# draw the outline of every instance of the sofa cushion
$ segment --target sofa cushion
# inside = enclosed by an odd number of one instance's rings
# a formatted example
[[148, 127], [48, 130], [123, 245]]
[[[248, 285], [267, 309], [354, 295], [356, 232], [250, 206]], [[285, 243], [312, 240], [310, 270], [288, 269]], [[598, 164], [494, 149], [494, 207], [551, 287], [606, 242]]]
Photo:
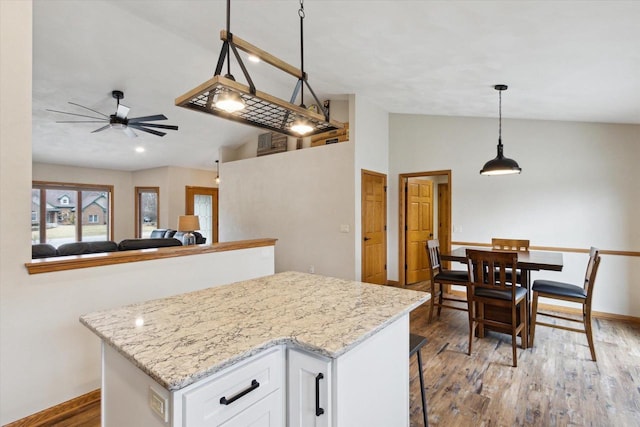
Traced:
[[153, 229], [150, 235], [150, 238], [169, 238], [173, 237], [176, 232], [176, 230], [170, 229]]
[[123, 240], [119, 243], [118, 248], [121, 251], [144, 249], [164, 247], [181, 246], [182, 244], [180, 240], [173, 238], [145, 238], [141, 239], [127, 239]]
[[55, 247], [49, 244], [32, 244], [32, 259], [37, 259], [50, 257], [54, 257], [58, 255]]
[[57, 252], [59, 256], [79, 255], [106, 252], [118, 251], [118, 245], [112, 241], [100, 241], [98, 242], [76, 242], [63, 244], [58, 247]]

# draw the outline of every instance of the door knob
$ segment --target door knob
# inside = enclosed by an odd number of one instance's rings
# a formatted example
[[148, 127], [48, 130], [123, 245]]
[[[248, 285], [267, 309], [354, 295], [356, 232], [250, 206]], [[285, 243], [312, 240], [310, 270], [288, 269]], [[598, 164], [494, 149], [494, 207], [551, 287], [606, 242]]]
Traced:
[[371, 239], [370, 237], [364, 237], [364, 241], [367, 241]]

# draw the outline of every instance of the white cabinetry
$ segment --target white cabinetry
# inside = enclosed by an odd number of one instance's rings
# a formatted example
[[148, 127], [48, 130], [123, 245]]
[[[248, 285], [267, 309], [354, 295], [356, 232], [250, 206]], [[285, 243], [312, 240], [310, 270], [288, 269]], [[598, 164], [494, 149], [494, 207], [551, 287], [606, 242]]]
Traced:
[[330, 427], [332, 414], [331, 407], [331, 360], [312, 355], [308, 353], [288, 348], [288, 427]]
[[104, 365], [102, 426], [107, 427], [158, 427], [162, 426], [181, 427], [280, 427], [285, 425], [284, 401], [285, 389], [285, 358], [283, 346], [272, 347], [211, 376], [175, 392], [169, 392], [108, 346], [103, 345], [103, 357]]
[[103, 344], [102, 427], [109, 427], [345, 427], [364, 426], [371, 427], [408, 426], [409, 384], [409, 315], [405, 314], [335, 358], [328, 358], [284, 345], [271, 347], [180, 390], [169, 392], [108, 345]]

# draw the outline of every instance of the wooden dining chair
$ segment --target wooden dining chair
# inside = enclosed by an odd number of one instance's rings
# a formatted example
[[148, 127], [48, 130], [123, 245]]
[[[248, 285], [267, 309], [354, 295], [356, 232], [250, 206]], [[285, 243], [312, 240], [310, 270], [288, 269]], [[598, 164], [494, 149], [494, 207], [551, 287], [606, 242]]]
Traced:
[[[433, 240], [428, 240], [426, 244], [426, 249], [428, 260], [430, 267], [430, 279], [431, 291], [429, 323], [431, 323], [433, 316], [435, 306], [437, 306], [437, 315], [440, 316], [442, 307], [464, 311], [468, 311], [468, 305], [467, 300], [463, 299], [448, 297], [444, 297], [444, 285], [456, 285], [467, 286], [469, 278], [467, 270], [447, 270], [442, 268], [441, 262], [439, 241], [435, 239]], [[463, 304], [463, 308], [452, 304], [444, 304], [444, 301], [449, 301], [453, 303]]]
[[[477, 250], [467, 250], [467, 263], [469, 275], [468, 297], [469, 309], [469, 341], [468, 354], [471, 355], [473, 339], [478, 325], [483, 332], [485, 325], [504, 333], [510, 333], [512, 337], [513, 366], [517, 368], [517, 335], [521, 334], [521, 344], [523, 349], [527, 349], [528, 337], [527, 304], [527, 288], [511, 285], [507, 279], [507, 272], [513, 274], [516, 266], [518, 257], [517, 252], [497, 252]], [[509, 312], [509, 321], [484, 318], [485, 305], [506, 308]]]
[[[577, 332], [586, 334], [588, 343], [590, 349], [592, 360], [596, 362], [596, 356], [592, 332], [592, 313], [591, 309], [593, 290], [597, 273], [601, 259], [598, 248], [591, 247], [583, 285], [580, 286], [568, 283], [545, 280], [535, 280], [533, 284], [533, 296], [531, 342], [532, 347], [534, 343], [536, 325], [544, 326]], [[577, 319], [574, 317], [563, 316], [544, 312], [538, 312], [538, 298], [541, 297], [556, 299], [578, 303], [582, 305], [582, 319]], [[537, 315], [541, 315], [573, 322], [583, 323], [583, 329], [574, 328], [561, 325], [542, 322], [537, 321]]]
[[[530, 241], [526, 239], [512, 239], [496, 238], [492, 238], [492, 250], [510, 251], [523, 252], [528, 252], [530, 245]], [[529, 286], [528, 282], [523, 284], [521, 271], [518, 268], [516, 271], [516, 283], [522, 285]], [[511, 275], [508, 275], [507, 279], [508, 282], [513, 283], [512, 280]]]

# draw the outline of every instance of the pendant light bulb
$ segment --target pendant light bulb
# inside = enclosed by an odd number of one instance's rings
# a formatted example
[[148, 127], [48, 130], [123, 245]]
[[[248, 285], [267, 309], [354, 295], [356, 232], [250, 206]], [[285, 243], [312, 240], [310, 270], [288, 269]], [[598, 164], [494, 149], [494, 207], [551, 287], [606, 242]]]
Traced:
[[246, 105], [244, 101], [238, 92], [232, 91], [227, 89], [220, 93], [216, 102], [215, 103], [215, 107], [229, 113], [233, 113], [244, 109]]
[[291, 127], [291, 130], [296, 133], [302, 136], [303, 136], [309, 133], [313, 130], [313, 128], [306, 119], [302, 118], [297, 118], [293, 123]]

